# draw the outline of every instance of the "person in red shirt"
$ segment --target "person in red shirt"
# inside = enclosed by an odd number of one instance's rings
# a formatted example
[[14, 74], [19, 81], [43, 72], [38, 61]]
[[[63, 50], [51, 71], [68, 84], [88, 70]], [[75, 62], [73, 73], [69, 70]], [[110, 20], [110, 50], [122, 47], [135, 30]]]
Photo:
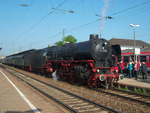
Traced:
[[138, 77], [138, 76], [141, 64], [139, 61], [136, 61], [134, 65], [134, 72], [135, 78], [137, 81]]
[[121, 61], [119, 65], [120, 67], [120, 72], [123, 74], [124, 73], [125, 65], [123, 61]]

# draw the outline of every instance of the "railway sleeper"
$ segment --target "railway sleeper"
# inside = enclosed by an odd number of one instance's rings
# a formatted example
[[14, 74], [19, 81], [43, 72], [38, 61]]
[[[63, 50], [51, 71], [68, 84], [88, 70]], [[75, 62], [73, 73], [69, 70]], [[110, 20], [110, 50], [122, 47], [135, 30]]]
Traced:
[[102, 110], [99, 108], [94, 108], [92, 109], [86, 109], [80, 110], [78, 111], [82, 113], [85, 112], [93, 112], [101, 110], [100, 111]]
[[73, 98], [69, 99], [71, 98], [68, 98], [64, 99], [60, 99], [64, 102], [68, 102], [73, 101], [78, 101], [80, 100], [75, 98], [71, 99]]
[[77, 106], [82, 106], [89, 105], [89, 103], [84, 103], [86, 102], [82, 103], [70, 105], [68, 105], [72, 107]]
[[72, 107], [75, 109], [88, 108], [92, 108], [96, 106], [93, 105], [88, 105], [84, 106], [80, 106]]
[[76, 101], [72, 102], [74, 101], [68, 101], [64, 103], [71, 104], [77, 104], [82, 102], [84, 101], [78, 100], [80, 101]]
[[64, 99], [64, 101], [70, 99], [76, 99], [73, 97], [62, 97], [64, 98], [60, 98], [58, 99], [63, 101]]

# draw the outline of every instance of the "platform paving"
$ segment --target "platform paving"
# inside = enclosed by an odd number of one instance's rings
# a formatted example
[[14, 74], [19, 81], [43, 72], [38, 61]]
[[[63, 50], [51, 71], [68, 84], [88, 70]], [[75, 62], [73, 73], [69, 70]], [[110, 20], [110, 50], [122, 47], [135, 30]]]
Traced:
[[134, 78], [125, 78], [119, 81], [118, 83], [125, 84], [138, 87], [142, 87], [145, 88], [150, 89], [150, 77], [149, 75], [147, 79], [142, 79], [142, 78], [140, 75], [137, 80]]
[[[21, 81], [17, 79], [12, 75], [9, 73], [4, 69], [0, 68], [0, 113], [71, 113], [58, 104], [51, 100], [50, 100], [42, 95], [41, 95], [29, 87]], [[18, 91], [12, 84], [13, 83], [19, 90], [21, 93], [21, 95]], [[10, 81], [12, 82], [11, 84]]]
[[1, 70], [0, 71], [0, 113], [19, 113], [23, 112], [21, 113], [26, 112], [34, 113], [36, 112], [32, 112], [31, 108], [29, 106], [26, 102], [17, 91], [7, 79], [3, 74]]

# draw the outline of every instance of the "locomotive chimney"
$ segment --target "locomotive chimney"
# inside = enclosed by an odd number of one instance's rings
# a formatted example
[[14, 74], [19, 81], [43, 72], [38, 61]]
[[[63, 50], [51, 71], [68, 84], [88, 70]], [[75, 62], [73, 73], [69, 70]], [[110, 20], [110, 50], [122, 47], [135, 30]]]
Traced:
[[98, 39], [99, 37], [98, 33], [97, 35], [96, 33], [95, 38]]
[[90, 40], [94, 38], [94, 35], [92, 34], [90, 34]]
[[90, 40], [97, 39], [98, 39], [98, 34], [90, 34]]

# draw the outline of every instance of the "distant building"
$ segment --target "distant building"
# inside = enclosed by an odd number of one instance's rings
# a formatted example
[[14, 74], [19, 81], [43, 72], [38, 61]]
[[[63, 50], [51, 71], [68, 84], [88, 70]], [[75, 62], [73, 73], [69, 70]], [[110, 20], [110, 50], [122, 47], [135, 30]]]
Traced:
[[134, 47], [136, 51], [137, 49], [137, 51], [143, 48], [145, 48], [150, 47], [150, 44], [145, 42], [141, 40], [135, 40], [135, 48], [134, 45], [134, 40], [126, 39], [121, 39], [113, 38], [109, 40], [110, 43], [114, 45], [117, 44], [119, 44], [121, 46], [121, 50], [123, 50], [134, 49]]

